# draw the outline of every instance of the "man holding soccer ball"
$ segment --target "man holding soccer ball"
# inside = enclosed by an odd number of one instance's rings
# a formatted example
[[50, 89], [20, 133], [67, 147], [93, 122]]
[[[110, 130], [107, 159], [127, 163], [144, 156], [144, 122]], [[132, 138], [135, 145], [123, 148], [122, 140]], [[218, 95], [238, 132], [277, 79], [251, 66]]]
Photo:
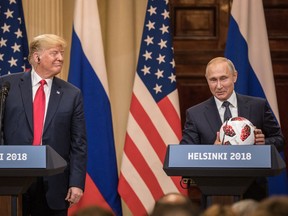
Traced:
[[[201, 103], [189, 108], [186, 112], [186, 121], [184, 126], [181, 144], [214, 144], [219, 145], [224, 144], [220, 137], [219, 131], [222, 124], [229, 119], [225, 119], [226, 112], [225, 103], [228, 103], [230, 117], [242, 117], [248, 119], [255, 127], [254, 132], [255, 140], [254, 144], [259, 145], [268, 144], [275, 145], [278, 151], [282, 151], [284, 146], [284, 139], [280, 127], [275, 118], [266, 100], [261, 98], [242, 95], [239, 94], [234, 91], [234, 85], [237, 80], [237, 72], [233, 64], [229, 59], [222, 57], [216, 57], [207, 64], [205, 76], [210, 90], [213, 96]], [[267, 196], [267, 186], [266, 181], [251, 185], [252, 190], [248, 190], [244, 198], [252, 198], [257, 200], [261, 200]]]

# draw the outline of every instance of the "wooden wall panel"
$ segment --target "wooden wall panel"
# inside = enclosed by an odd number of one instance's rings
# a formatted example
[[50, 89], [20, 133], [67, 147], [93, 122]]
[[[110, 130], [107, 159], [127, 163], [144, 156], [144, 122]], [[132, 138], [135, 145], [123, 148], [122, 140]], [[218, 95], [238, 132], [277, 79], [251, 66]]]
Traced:
[[209, 60], [217, 56], [223, 56], [225, 45], [228, 26], [230, 6], [229, 0], [205, 0], [201, 1], [175, 0], [171, 2], [171, 12], [173, 31], [176, 67], [178, 87], [180, 98], [179, 98], [181, 110], [180, 109], [182, 121], [183, 123], [185, 119], [185, 109], [206, 99], [211, 95], [207, 86], [204, 76], [205, 67]]
[[174, 13], [175, 23], [174, 36], [179, 39], [183, 38], [194, 39], [200, 39], [204, 37], [211, 39], [216, 37], [216, 24], [215, 26], [217, 16], [217, 12], [216, 7], [212, 7], [206, 6], [208, 7], [179, 7], [175, 8], [175, 15]]

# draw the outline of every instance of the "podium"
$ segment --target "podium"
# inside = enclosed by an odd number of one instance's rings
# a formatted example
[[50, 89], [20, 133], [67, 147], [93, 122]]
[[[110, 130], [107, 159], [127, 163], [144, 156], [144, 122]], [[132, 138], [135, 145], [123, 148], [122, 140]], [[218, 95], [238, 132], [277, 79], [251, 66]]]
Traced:
[[18, 207], [17, 204], [17, 196], [26, 192], [29, 187], [32, 183], [36, 181], [37, 177], [55, 175], [63, 172], [67, 165], [66, 161], [52, 148], [49, 146], [36, 146], [14, 145], [2, 145], [0, 148], [0, 196], [11, 196], [11, 215], [16, 216]]
[[236, 145], [204, 145], [169, 145], [167, 150], [163, 168], [168, 176], [179, 176], [186, 177], [193, 180], [197, 185], [205, 198], [205, 202], [207, 202], [207, 197], [212, 196], [232, 196], [239, 200], [256, 178], [261, 177], [275, 176], [285, 169], [285, 164], [274, 145]]

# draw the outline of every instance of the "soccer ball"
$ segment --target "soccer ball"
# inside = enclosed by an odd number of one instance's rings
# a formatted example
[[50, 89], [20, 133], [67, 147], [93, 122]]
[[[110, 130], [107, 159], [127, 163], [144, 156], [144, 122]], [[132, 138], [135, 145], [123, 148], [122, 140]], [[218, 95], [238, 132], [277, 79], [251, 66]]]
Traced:
[[223, 123], [220, 129], [220, 139], [224, 146], [225, 145], [253, 145], [255, 142], [254, 130], [255, 128], [253, 124], [250, 121], [243, 117], [233, 117], [235, 118], [231, 118]]

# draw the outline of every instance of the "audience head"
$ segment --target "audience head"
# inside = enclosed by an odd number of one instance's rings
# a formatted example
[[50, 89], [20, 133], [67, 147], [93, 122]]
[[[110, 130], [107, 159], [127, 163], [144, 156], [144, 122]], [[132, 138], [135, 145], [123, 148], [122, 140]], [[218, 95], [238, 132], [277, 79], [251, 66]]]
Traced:
[[259, 202], [255, 200], [251, 199], [245, 199], [240, 201], [239, 201], [233, 204], [232, 207], [233, 211], [238, 215], [236, 216], [249, 216], [255, 211], [258, 206]]
[[74, 214], [72, 215], [75, 216], [114, 216], [113, 212], [98, 206], [90, 206], [79, 210]]
[[274, 196], [272, 197], [266, 198], [266, 199], [260, 202], [258, 207], [253, 214], [250, 215], [253, 216], [287, 216], [288, 214], [288, 196]]
[[214, 204], [209, 207], [203, 212], [202, 216], [238, 216], [233, 210], [231, 206], [227, 205]]
[[160, 198], [155, 204], [154, 208], [151, 214], [151, 216], [195, 216], [199, 215], [200, 211], [200, 209], [195, 205], [192, 202], [189, 198], [181, 194], [177, 193], [169, 193]]

